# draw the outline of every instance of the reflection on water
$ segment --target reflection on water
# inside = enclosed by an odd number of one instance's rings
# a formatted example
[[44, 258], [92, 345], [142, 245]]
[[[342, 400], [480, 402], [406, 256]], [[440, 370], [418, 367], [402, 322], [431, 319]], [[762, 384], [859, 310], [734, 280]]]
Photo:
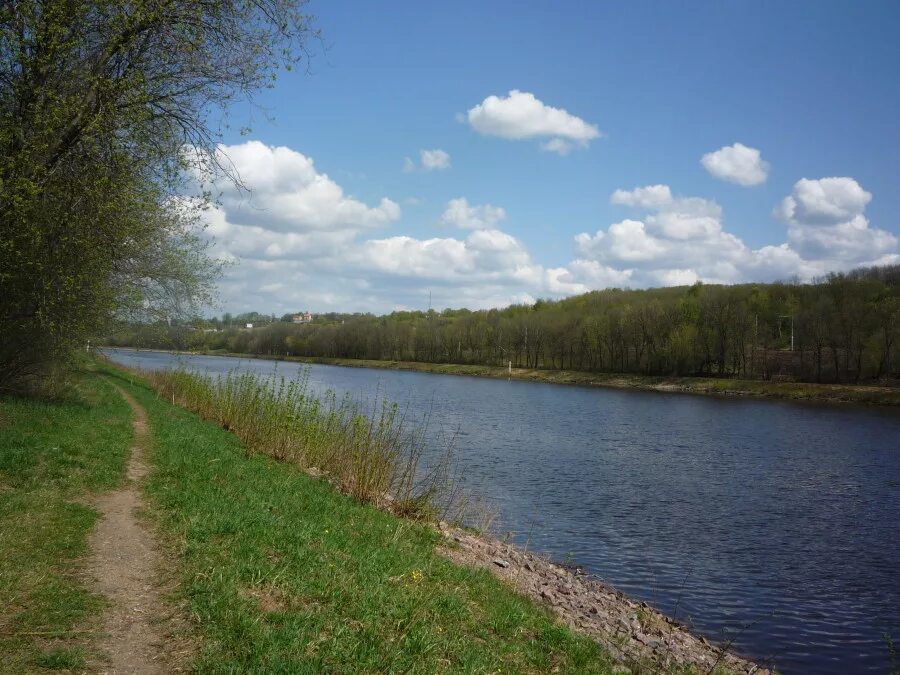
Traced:
[[[772, 658], [783, 673], [886, 672], [890, 667], [884, 632], [900, 641], [900, 551], [895, 534], [900, 520], [900, 415], [895, 411], [573, 387], [522, 382], [313, 365], [309, 368], [312, 385], [364, 397], [380, 394], [405, 406], [415, 418], [431, 412], [431, 432], [459, 430], [455, 449], [467, 486], [496, 504], [503, 526], [521, 541], [530, 534], [530, 547], [560, 558], [570, 557], [621, 590], [652, 603], [715, 639], [733, 640], [738, 651], [759, 658]], [[145, 368], [163, 368], [178, 362], [206, 373], [224, 373], [234, 368], [293, 377], [303, 365], [216, 357], [176, 357], [165, 353], [110, 351], [115, 360]]]

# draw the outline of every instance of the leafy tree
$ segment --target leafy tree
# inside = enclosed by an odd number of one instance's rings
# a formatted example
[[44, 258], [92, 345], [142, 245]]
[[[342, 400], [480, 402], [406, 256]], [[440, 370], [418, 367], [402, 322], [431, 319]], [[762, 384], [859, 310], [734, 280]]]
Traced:
[[278, 67], [296, 64], [313, 32], [298, 0], [136, 0], [126, 3], [110, 0], [22, 0], [0, 4], [0, 335], [0, 391], [21, 389], [61, 361], [116, 314], [148, 318], [185, 316], [209, 299], [218, 265], [209, 260], [197, 232], [196, 213], [209, 195], [183, 199], [187, 169], [200, 176], [229, 171], [228, 162], [215, 148], [228, 104], [270, 84]]

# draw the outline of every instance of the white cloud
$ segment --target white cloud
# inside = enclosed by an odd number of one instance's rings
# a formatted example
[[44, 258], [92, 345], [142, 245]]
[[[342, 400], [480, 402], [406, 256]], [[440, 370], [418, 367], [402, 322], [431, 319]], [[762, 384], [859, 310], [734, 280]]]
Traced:
[[449, 200], [441, 219], [444, 224], [466, 229], [478, 229], [491, 228], [506, 218], [505, 209], [488, 204], [482, 205], [470, 205], [465, 197]]
[[602, 136], [598, 128], [563, 109], [549, 106], [538, 99], [531, 93], [512, 89], [506, 97], [490, 96], [467, 112], [467, 119], [470, 125], [481, 134], [516, 140], [539, 138], [549, 139], [542, 144], [542, 149], [564, 155], [576, 147], [585, 147], [593, 140]]
[[830, 261], [830, 265], [867, 264], [893, 252], [897, 247], [897, 237], [887, 231], [870, 227], [864, 211], [872, 196], [851, 177], [832, 177], [815, 180], [803, 179], [796, 182], [791, 195], [785, 198], [774, 213], [788, 224], [788, 239], [792, 248], [806, 259], [820, 259]]
[[442, 170], [450, 168], [451, 164], [450, 154], [440, 149], [433, 149], [431, 150], [421, 150], [420, 155], [421, 163], [424, 169], [429, 171], [434, 170]]
[[697, 273], [691, 269], [666, 269], [656, 272], [656, 276], [659, 285], [666, 286], [681, 286], [692, 285], [699, 280]]
[[492, 307], [542, 297], [558, 297], [604, 287], [688, 284], [699, 279], [712, 282], [806, 278], [862, 264], [884, 264], [898, 261], [896, 236], [871, 227], [863, 212], [871, 196], [850, 178], [800, 182], [778, 210], [788, 223], [786, 242], [753, 249], [725, 229], [721, 206], [709, 199], [676, 195], [666, 184], [615, 191], [609, 201], [634, 211], [610, 226], [575, 236], [573, 261], [549, 268], [534, 259], [521, 239], [499, 229], [507, 213], [492, 204], [471, 204], [462, 196], [447, 203], [442, 221], [469, 230], [449, 237], [419, 238], [395, 231], [374, 233], [397, 225], [400, 208], [387, 196], [370, 204], [346, 194], [340, 185], [315, 169], [312, 159], [292, 150], [252, 142], [220, 149], [232, 158], [235, 170], [252, 191], [252, 199], [225, 183], [209, 186], [223, 195], [218, 205], [203, 212], [208, 235], [214, 238], [213, 256], [239, 263], [228, 270], [220, 287], [226, 310], [255, 309], [280, 313], [300, 309], [384, 312], [398, 307], [425, 308], [431, 291], [434, 306]]
[[611, 204], [630, 206], [656, 212], [648, 215], [645, 219], [650, 232], [677, 239], [690, 239], [704, 234], [712, 235], [720, 231], [721, 207], [713, 201], [701, 198], [674, 198], [668, 185], [657, 185], [636, 188], [629, 191], [618, 189], [612, 195], [610, 199]]
[[764, 183], [767, 179], [769, 168], [768, 162], [764, 161], [759, 150], [735, 142], [732, 146], [725, 146], [716, 151], [704, 154], [700, 161], [703, 166], [713, 177], [744, 186], [754, 186]]
[[214, 239], [213, 254], [220, 259], [239, 263], [227, 271], [220, 290], [227, 310], [257, 309], [279, 313], [305, 307], [329, 310], [389, 311], [398, 306], [423, 307], [431, 290], [435, 306], [491, 307], [549, 295], [576, 292], [586, 288], [579, 280], [567, 284], [557, 278], [565, 275], [549, 270], [534, 262], [520, 240], [495, 228], [506, 215], [504, 209], [489, 204], [471, 205], [463, 197], [449, 202], [445, 214], [447, 223], [472, 230], [464, 237], [422, 239], [401, 235], [372, 238], [370, 232], [374, 227], [390, 225], [400, 214], [398, 206], [386, 197], [375, 207], [346, 195], [338, 184], [316, 171], [312, 160], [295, 151], [254, 142], [224, 147], [219, 150], [230, 158], [235, 171], [252, 192], [252, 199], [226, 182], [209, 186], [223, 195], [219, 203], [203, 212], [207, 235]]
[[370, 206], [344, 193], [341, 187], [325, 174], [316, 172], [313, 160], [287, 147], [271, 147], [257, 141], [250, 141], [239, 145], [219, 145], [218, 152], [223, 162], [231, 164], [244, 185], [250, 189], [249, 195], [229, 181], [224, 181], [216, 186], [220, 192], [219, 199], [231, 223], [261, 226], [270, 230], [296, 233], [329, 230], [359, 230], [380, 227], [397, 220], [401, 213], [399, 205], [384, 197], [377, 206]]
[[621, 270], [603, 265], [596, 260], [576, 259], [565, 267], [548, 269], [545, 274], [547, 288], [549, 292], [555, 295], [567, 295], [587, 292], [594, 289], [628, 286], [633, 274], [632, 270]]
[[447, 152], [441, 149], [421, 149], [419, 155], [419, 162], [418, 164], [408, 156], [404, 158], [403, 169], [403, 173], [410, 173], [420, 169], [423, 171], [436, 171], [449, 169], [451, 166], [451, 157]]
[[832, 177], [814, 180], [803, 178], [795, 183], [792, 194], [783, 200], [777, 213], [782, 219], [789, 223], [829, 225], [848, 221], [863, 214], [865, 208], [873, 196], [861, 187], [852, 177]]
[[[896, 260], [897, 239], [891, 233], [871, 228], [862, 213], [870, 195], [851, 179], [825, 179], [821, 181], [799, 180], [792, 195], [783, 202], [777, 212], [789, 222], [787, 242], [751, 250], [741, 239], [723, 229], [721, 206], [711, 200], [694, 197], [675, 197], [668, 186], [656, 185], [614, 192], [610, 201], [614, 204], [642, 209], [641, 219], [627, 219], [591, 234], [582, 232], [575, 239], [576, 252], [581, 259], [594, 260], [612, 269], [631, 271], [630, 282], [637, 286], [691, 283], [697, 280], [722, 283], [793, 278], [809, 279], [827, 272], [861, 265], [882, 264]], [[838, 218], [850, 218], [843, 222], [833, 222]]]
[[645, 187], [639, 187], [629, 191], [618, 189], [611, 196], [610, 201], [612, 204], [647, 208], [659, 208], [671, 202], [673, 198], [669, 186], [658, 184]]

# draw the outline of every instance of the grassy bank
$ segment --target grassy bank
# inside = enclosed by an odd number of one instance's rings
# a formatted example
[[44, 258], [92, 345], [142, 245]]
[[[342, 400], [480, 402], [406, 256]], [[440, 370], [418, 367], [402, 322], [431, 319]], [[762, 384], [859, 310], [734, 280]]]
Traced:
[[151, 456], [155, 469], [146, 488], [160, 526], [179, 555], [177, 574], [196, 624], [201, 646], [196, 666], [199, 672], [595, 672], [611, 672], [610, 660], [599, 646], [559, 625], [543, 608], [512, 592], [486, 572], [456, 566], [434, 551], [441, 537], [429, 526], [402, 519], [346, 496], [327, 483], [310, 477], [298, 466], [248, 452], [237, 436], [170, 403], [145, 383], [118, 374], [117, 379], [147, 410], [154, 440]]
[[90, 637], [104, 604], [102, 598], [87, 591], [79, 577], [80, 561], [87, 549], [87, 537], [97, 518], [96, 512], [84, 504], [89, 495], [110, 489], [122, 480], [126, 456], [131, 437], [130, 408], [109, 384], [83, 372], [75, 377], [73, 386], [65, 390], [60, 400], [52, 402], [0, 399], [0, 660], [3, 672], [27, 672], [41, 669], [66, 668], [79, 669], [90, 656]]
[[394, 512], [408, 516], [427, 516], [432, 512], [437, 494], [449, 486], [448, 462], [435, 462], [433, 471], [424, 475], [419, 466], [424, 449], [424, 422], [406, 421], [396, 405], [381, 399], [370, 409], [364, 409], [349, 396], [340, 399], [332, 392], [318, 395], [311, 391], [305, 372], [295, 379], [257, 376], [251, 373], [232, 373], [220, 378], [175, 370], [143, 373], [144, 378], [167, 399], [231, 431], [250, 449], [328, 476], [338, 486], [357, 500], [391, 506]]
[[870, 385], [826, 384], [795, 382], [779, 382], [725, 378], [650, 376], [634, 374], [614, 374], [561, 370], [513, 368], [511, 374], [508, 368], [487, 366], [398, 361], [306, 357], [282, 357], [222, 352], [198, 352], [198, 353], [246, 358], [258, 358], [351, 367], [402, 370], [440, 374], [523, 380], [548, 383], [722, 396], [772, 398], [790, 400], [892, 406], [900, 406], [900, 388]]

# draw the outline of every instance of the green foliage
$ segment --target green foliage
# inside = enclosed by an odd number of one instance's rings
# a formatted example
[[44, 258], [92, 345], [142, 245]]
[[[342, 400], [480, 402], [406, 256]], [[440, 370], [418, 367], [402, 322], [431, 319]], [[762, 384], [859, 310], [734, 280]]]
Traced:
[[103, 599], [85, 590], [77, 570], [86, 551], [86, 540], [98, 514], [82, 503], [90, 493], [109, 489], [121, 480], [131, 437], [130, 410], [116, 391], [103, 381], [81, 375], [65, 396], [55, 403], [0, 399], [0, 626], [0, 649], [4, 672], [28, 672], [36, 666], [47, 668], [81, 668], [85, 654], [79, 639], [72, 636], [72, 631], [91, 629], [103, 606]]
[[[424, 427], [408, 426], [396, 406], [384, 401], [376, 402], [371, 411], [363, 411], [349, 396], [339, 400], [332, 391], [319, 396], [310, 390], [307, 372], [292, 380], [273, 377], [263, 379], [251, 373], [230, 373], [221, 379], [179, 371], [160, 371], [142, 374], [166, 399], [183, 406], [235, 433], [248, 447], [283, 461], [288, 461], [325, 473], [344, 491], [358, 500], [387, 505], [408, 516], [426, 516], [437, 506], [433, 499], [450, 488], [449, 455], [442, 461], [431, 461], [429, 471], [422, 471], [420, 465], [424, 446]], [[442, 504], [446, 510], [452, 506], [445, 499]]]
[[259, 354], [269, 356], [398, 361], [497, 367], [562, 370], [659, 376], [697, 376], [788, 381], [856, 383], [866, 381], [894, 382], [900, 375], [900, 267], [883, 267], [836, 275], [812, 284], [751, 284], [728, 286], [696, 284], [690, 287], [626, 291], [616, 289], [597, 291], [555, 302], [548, 301], [487, 311], [447, 310], [441, 313], [397, 312], [381, 317], [365, 314], [318, 316], [311, 324], [298, 326], [282, 323], [246, 330], [224, 321], [185, 323], [175, 327], [140, 324], [123, 325], [106, 340], [109, 345]]
[[431, 527], [401, 519], [342, 495], [325, 481], [315, 480], [293, 466], [249, 453], [234, 435], [173, 405], [145, 385], [120, 380], [148, 411], [154, 439], [152, 458], [155, 468], [147, 488], [162, 528], [184, 552], [176, 568], [203, 642], [194, 668], [199, 672], [379, 673], [384, 672], [528, 672], [612, 673], [612, 661], [594, 641], [573, 634], [544, 611], [483, 571], [458, 567], [434, 551], [441, 538]]
[[0, 333], [0, 391], [21, 389], [46, 380], [48, 366], [63, 361], [113, 316], [138, 314], [169, 317], [193, 310], [209, 296], [219, 266], [207, 258], [194, 221], [206, 198], [182, 199], [186, 168], [204, 175], [228, 165], [215, 151], [217, 132], [211, 121], [231, 101], [270, 84], [275, 68], [295, 61], [309, 32], [307, 18], [300, 13], [301, 0], [228, 0], [212, 3], [195, 0], [137, 0], [128, 4], [103, 0], [27, 0], [0, 4]]

